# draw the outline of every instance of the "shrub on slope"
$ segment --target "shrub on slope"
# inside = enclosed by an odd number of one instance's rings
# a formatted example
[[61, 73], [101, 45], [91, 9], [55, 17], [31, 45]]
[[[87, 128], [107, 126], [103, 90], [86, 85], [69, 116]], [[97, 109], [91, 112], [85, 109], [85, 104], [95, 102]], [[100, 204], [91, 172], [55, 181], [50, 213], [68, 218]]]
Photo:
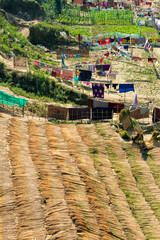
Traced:
[[64, 31], [68, 33], [62, 26], [56, 26], [48, 24], [44, 22], [40, 22], [42, 23], [35, 24], [30, 26], [30, 34], [29, 38], [31, 43], [34, 44], [41, 44], [47, 47], [51, 47], [54, 45], [60, 45], [67, 44], [68, 42], [68, 41], [64, 39], [64, 37], [59, 33], [63, 31]]

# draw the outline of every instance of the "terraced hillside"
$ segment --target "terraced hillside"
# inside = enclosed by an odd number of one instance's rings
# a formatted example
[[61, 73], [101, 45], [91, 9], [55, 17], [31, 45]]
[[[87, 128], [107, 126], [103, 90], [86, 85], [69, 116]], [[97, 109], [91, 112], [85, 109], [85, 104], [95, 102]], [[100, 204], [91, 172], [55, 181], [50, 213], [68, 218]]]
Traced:
[[158, 159], [160, 149], [156, 147], [148, 152], [144, 159], [140, 151], [136, 146], [122, 141], [108, 123], [69, 125], [54, 125], [50, 123], [40, 122], [33, 120], [27, 120], [16, 117], [12, 117], [1, 113], [0, 118], [0, 152], [1, 150], [0, 165], [0, 239], [11, 240], [37, 239], [38, 240], [60, 239], [70, 240], [74, 239], [99, 240], [97, 239], [109, 240], [113, 239], [130, 240], [160, 239], [160, 180], [159, 176], [160, 166]]

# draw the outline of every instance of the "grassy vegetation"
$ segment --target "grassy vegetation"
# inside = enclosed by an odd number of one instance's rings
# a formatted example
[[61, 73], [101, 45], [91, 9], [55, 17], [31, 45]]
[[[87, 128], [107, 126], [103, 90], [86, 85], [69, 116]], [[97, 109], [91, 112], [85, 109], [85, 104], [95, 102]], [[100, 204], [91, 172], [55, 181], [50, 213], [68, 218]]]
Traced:
[[89, 24], [93, 25], [98, 24], [116, 24], [120, 25], [127, 24], [131, 24], [133, 21], [133, 13], [129, 10], [112, 10], [108, 12], [109, 11], [101, 11], [91, 10], [86, 12], [82, 11], [81, 11], [79, 7], [69, 6], [69, 9], [63, 9], [61, 14], [58, 17], [59, 22], [65, 23], [76, 24]]
[[73, 91], [73, 90], [65, 88], [59, 84], [58, 84], [52, 79], [50, 79], [46, 76], [45, 76], [43, 72], [38, 72], [33, 74], [29, 72], [25, 75], [19, 75], [15, 72], [12, 72], [8, 73], [5, 69], [3, 64], [0, 64], [1, 71], [0, 74], [0, 82], [4, 84], [5, 83], [6, 84], [14, 90], [18, 94], [23, 96], [36, 98], [39, 97], [44, 100], [45, 99], [46, 101], [46, 97], [52, 99], [52, 101], [57, 101], [63, 103], [74, 103], [80, 105], [87, 105], [88, 97], [87, 95], [78, 93]]
[[64, 31], [68, 33], [62, 26], [58, 25], [51, 25], [44, 22], [40, 22], [40, 23], [32, 25], [30, 28], [30, 34], [29, 38], [31, 42], [31, 43], [36, 44], [42, 44], [49, 47], [53, 47], [53, 45], [66, 45], [70, 43], [68, 41], [64, 39], [64, 37], [59, 33]]
[[23, 13], [23, 15], [21, 16], [25, 17], [27, 13], [27, 16], [28, 14], [30, 18], [33, 18], [43, 16], [45, 15], [43, 8], [41, 6], [38, 1], [34, 0], [6, 0], [2, 2], [1, 3], [1, 7], [5, 9], [5, 10], [14, 14], [20, 14], [20, 12]]
[[[3, 54], [7, 56], [7, 57], [15, 55], [17, 56], [26, 57], [29, 59], [29, 62], [33, 59], [41, 61], [49, 64], [56, 65], [56, 63], [51, 59], [52, 55], [53, 54], [47, 54], [43, 51], [37, 46], [32, 45], [27, 38], [22, 35], [22, 34], [18, 32], [18, 28], [14, 27], [0, 14], [0, 32], [1, 30], [0, 39], [0, 50], [2, 53]], [[46, 58], [50, 59], [52, 60], [46, 60]]]

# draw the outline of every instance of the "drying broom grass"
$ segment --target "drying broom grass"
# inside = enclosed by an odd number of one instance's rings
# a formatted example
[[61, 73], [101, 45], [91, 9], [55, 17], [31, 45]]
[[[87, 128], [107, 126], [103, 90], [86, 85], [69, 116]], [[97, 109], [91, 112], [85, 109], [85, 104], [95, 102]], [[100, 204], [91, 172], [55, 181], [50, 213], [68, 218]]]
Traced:
[[79, 176], [76, 172], [74, 168], [74, 165], [70, 165], [69, 163], [70, 159], [67, 158], [69, 157], [63, 150], [63, 156], [61, 153], [61, 147], [55, 143], [61, 141], [61, 145], [63, 143], [62, 139], [58, 137], [58, 136], [54, 131], [53, 126], [49, 125], [47, 125], [47, 131], [46, 131], [48, 139], [49, 144], [49, 148], [54, 161], [62, 175], [63, 182], [65, 189], [65, 199], [67, 203], [69, 211], [69, 214], [72, 220], [76, 227], [77, 233], [83, 238], [86, 234], [87, 231], [91, 230], [88, 225], [84, 218], [83, 213], [82, 211], [81, 213], [81, 207], [83, 210], [83, 204], [80, 204], [81, 197], [79, 194], [83, 188], [84, 188], [82, 183], [80, 182], [79, 181]]
[[127, 239], [142, 239], [144, 240], [145, 238], [137, 222], [133, 216], [127, 203], [124, 195], [117, 183], [117, 179], [116, 179], [107, 156], [106, 148], [105, 146], [105, 142], [103, 138], [96, 134], [95, 127], [91, 125], [86, 126], [82, 125], [77, 125], [77, 129], [79, 134], [81, 138], [85, 140], [85, 144], [89, 147], [93, 147], [98, 149], [98, 154], [90, 154], [94, 162], [95, 169], [97, 170], [99, 177], [100, 175], [101, 180], [105, 185], [106, 190], [108, 195], [110, 199], [111, 205], [112, 210], [121, 224], [125, 235]]
[[70, 154], [74, 156], [80, 173], [81, 178], [82, 178], [86, 188], [86, 192], [90, 206], [92, 210], [95, 215], [97, 223], [99, 228], [100, 234], [101, 237], [105, 239], [112, 239], [111, 235], [114, 235], [109, 226], [109, 220], [108, 215], [111, 213], [107, 210], [107, 206], [108, 198], [102, 192], [102, 186], [98, 179], [97, 179], [89, 173], [91, 171], [85, 167], [87, 166], [85, 166], [88, 161], [91, 161], [87, 158], [84, 163], [83, 158], [78, 149], [76, 145], [74, 136], [72, 134], [72, 130], [74, 134], [75, 132], [72, 128], [71, 133], [66, 125], [61, 128], [65, 140], [67, 141], [68, 146], [70, 150]]
[[42, 199], [41, 201], [44, 206], [45, 214], [44, 212], [45, 218], [45, 224], [49, 235], [52, 235], [53, 239], [57, 238], [58, 239], [75, 239], [77, 235], [68, 216], [68, 209], [65, 203], [64, 198], [64, 191], [59, 174], [58, 175], [57, 170], [52, 163], [52, 157], [48, 150], [48, 142], [47, 138], [45, 134], [45, 124], [38, 124], [34, 121], [30, 121], [29, 123], [30, 149], [35, 166], [38, 172], [39, 178], [40, 190], [42, 195]]
[[20, 135], [19, 131], [20, 123], [18, 119], [13, 117], [10, 121], [9, 131], [9, 135], [7, 139], [10, 148], [8, 153], [8, 157], [10, 161], [12, 169], [12, 172], [14, 172], [13, 179], [13, 188], [15, 192], [16, 212], [17, 212], [18, 220], [18, 227], [17, 225], [18, 231], [18, 239], [27, 239], [25, 238], [33, 239], [34, 235], [32, 229], [32, 224], [30, 220], [30, 216], [31, 214], [28, 201], [27, 198], [27, 194], [25, 188], [25, 180], [26, 182], [25, 176], [25, 172], [22, 165], [20, 161]]
[[146, 200], [150, 205], [158, 219], [160, 220], [160, 204], [159, 206], [160, 198], [160, 191], [157, 185], [156, 185], [153, 177], [148, 166], [144, 160], [145, 159], [142, 159], [140, 150], [139, 149], [137, 146], [132, 146], [128, 144], [125, 144], [124, 147], [130, 164], [132, 171], [134, 177], [135, 177], [139, 191], [142, 193]]
[[160, 231], [160, 225], [158, 220], [155, 216], [154, 213], [148, 204], [145, 200], [142, 194], [138, 191], [135, 180], [133, 177], [132, 173], [125, 155], [125, 153], [122, 149], [120, 140], [114, 131], [110, 128], [109, 124], [107, 130], [106, 128], [105, 130], [103, 125], [98, 124], [96, 129], [101, 128], [102, 128], [105, 133], [106, 131], [106, 136], [103, 136], [105, 140], [107, 149], [107, 152], [113, 168], [117, 174], [119, 186], [120, 186], [126, 196], [127, 201], [133, 214], [137, 220], [143, 232], [148, 239], [157, 238], [159, 237]]

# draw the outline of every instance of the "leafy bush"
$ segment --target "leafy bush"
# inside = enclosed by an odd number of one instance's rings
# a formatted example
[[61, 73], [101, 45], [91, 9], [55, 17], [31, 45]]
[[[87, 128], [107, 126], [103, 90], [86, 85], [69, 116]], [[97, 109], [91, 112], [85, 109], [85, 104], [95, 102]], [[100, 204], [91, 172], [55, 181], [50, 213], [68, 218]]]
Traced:
[[0, 44], [0, 49], [3, 53], [4, 52], [8, 54], [10, 50], [10, 49], [7, 45], [3, 44]]
[[2, 6], [2, 8], [9, 12], [13, 13], [14, 14], [19, 14], [20, 11], [23, 12], [23, 17], [25, 17], [24, 12], [26, 12], [29, 16], [33, 18], [41, 16], [44, 16], [44, 12], [42, 8], [38, 2], [34, 0], [5, 0]]
[[[59, 33], [63, 31], [67, 32], [66, 31], [62, 26], [55, 26], [42, 22], [41, 23], [35, 24], [30, 26], [30, 33], [29, 38], [32, 44], [41, 44], [48, 47], [52, 47], [54, 45], [60, 45], [67, 44], [68, 42], [68, 41], [64, 39], [64, 37]], [[67, 33], [68, 35], [68, 32]]]
[[120, 114], [122, 119], [126, 119], [126, 118], [130, 117], [130, 113], [131, 113], [129, 109], [123, 109]]
[[34, 98], [36, 96], [41, 98], [44, 97], [50, 98], [56, 101], [64, 103], [69, 103], [71, 102], [80, 105], [87, 105], [88, 100], [88, 96], [84, 94], [81, 94], [76, 92], [71, 89], [64, 88], [62, 85], [58, 84], [53, 80], [46, 77], [44, 73], [40, 72], [32, 74], [33, 73], [26, 73], [28, 74], [22, 76], [17, 74], [17, 72], [10, 72], [12, 73], [5, 72], [3, 64], [0, 64], [0, 70], [2, 67], [3, 73], [3, 75], [1, 71], [0, 78], [0, 82], [3, 83], [8, 83], [12, 88], [15, 87], [17, 92], [19, 88], [19, 94], [25, 95], [27, 98], [27, 93], [32, 93]]
[[125, 140], [130, 140], [130, 136], [129, 136], [128, 132], [121, 129], [120, 128], [119, 133], [122, 139], [123, 138]]

